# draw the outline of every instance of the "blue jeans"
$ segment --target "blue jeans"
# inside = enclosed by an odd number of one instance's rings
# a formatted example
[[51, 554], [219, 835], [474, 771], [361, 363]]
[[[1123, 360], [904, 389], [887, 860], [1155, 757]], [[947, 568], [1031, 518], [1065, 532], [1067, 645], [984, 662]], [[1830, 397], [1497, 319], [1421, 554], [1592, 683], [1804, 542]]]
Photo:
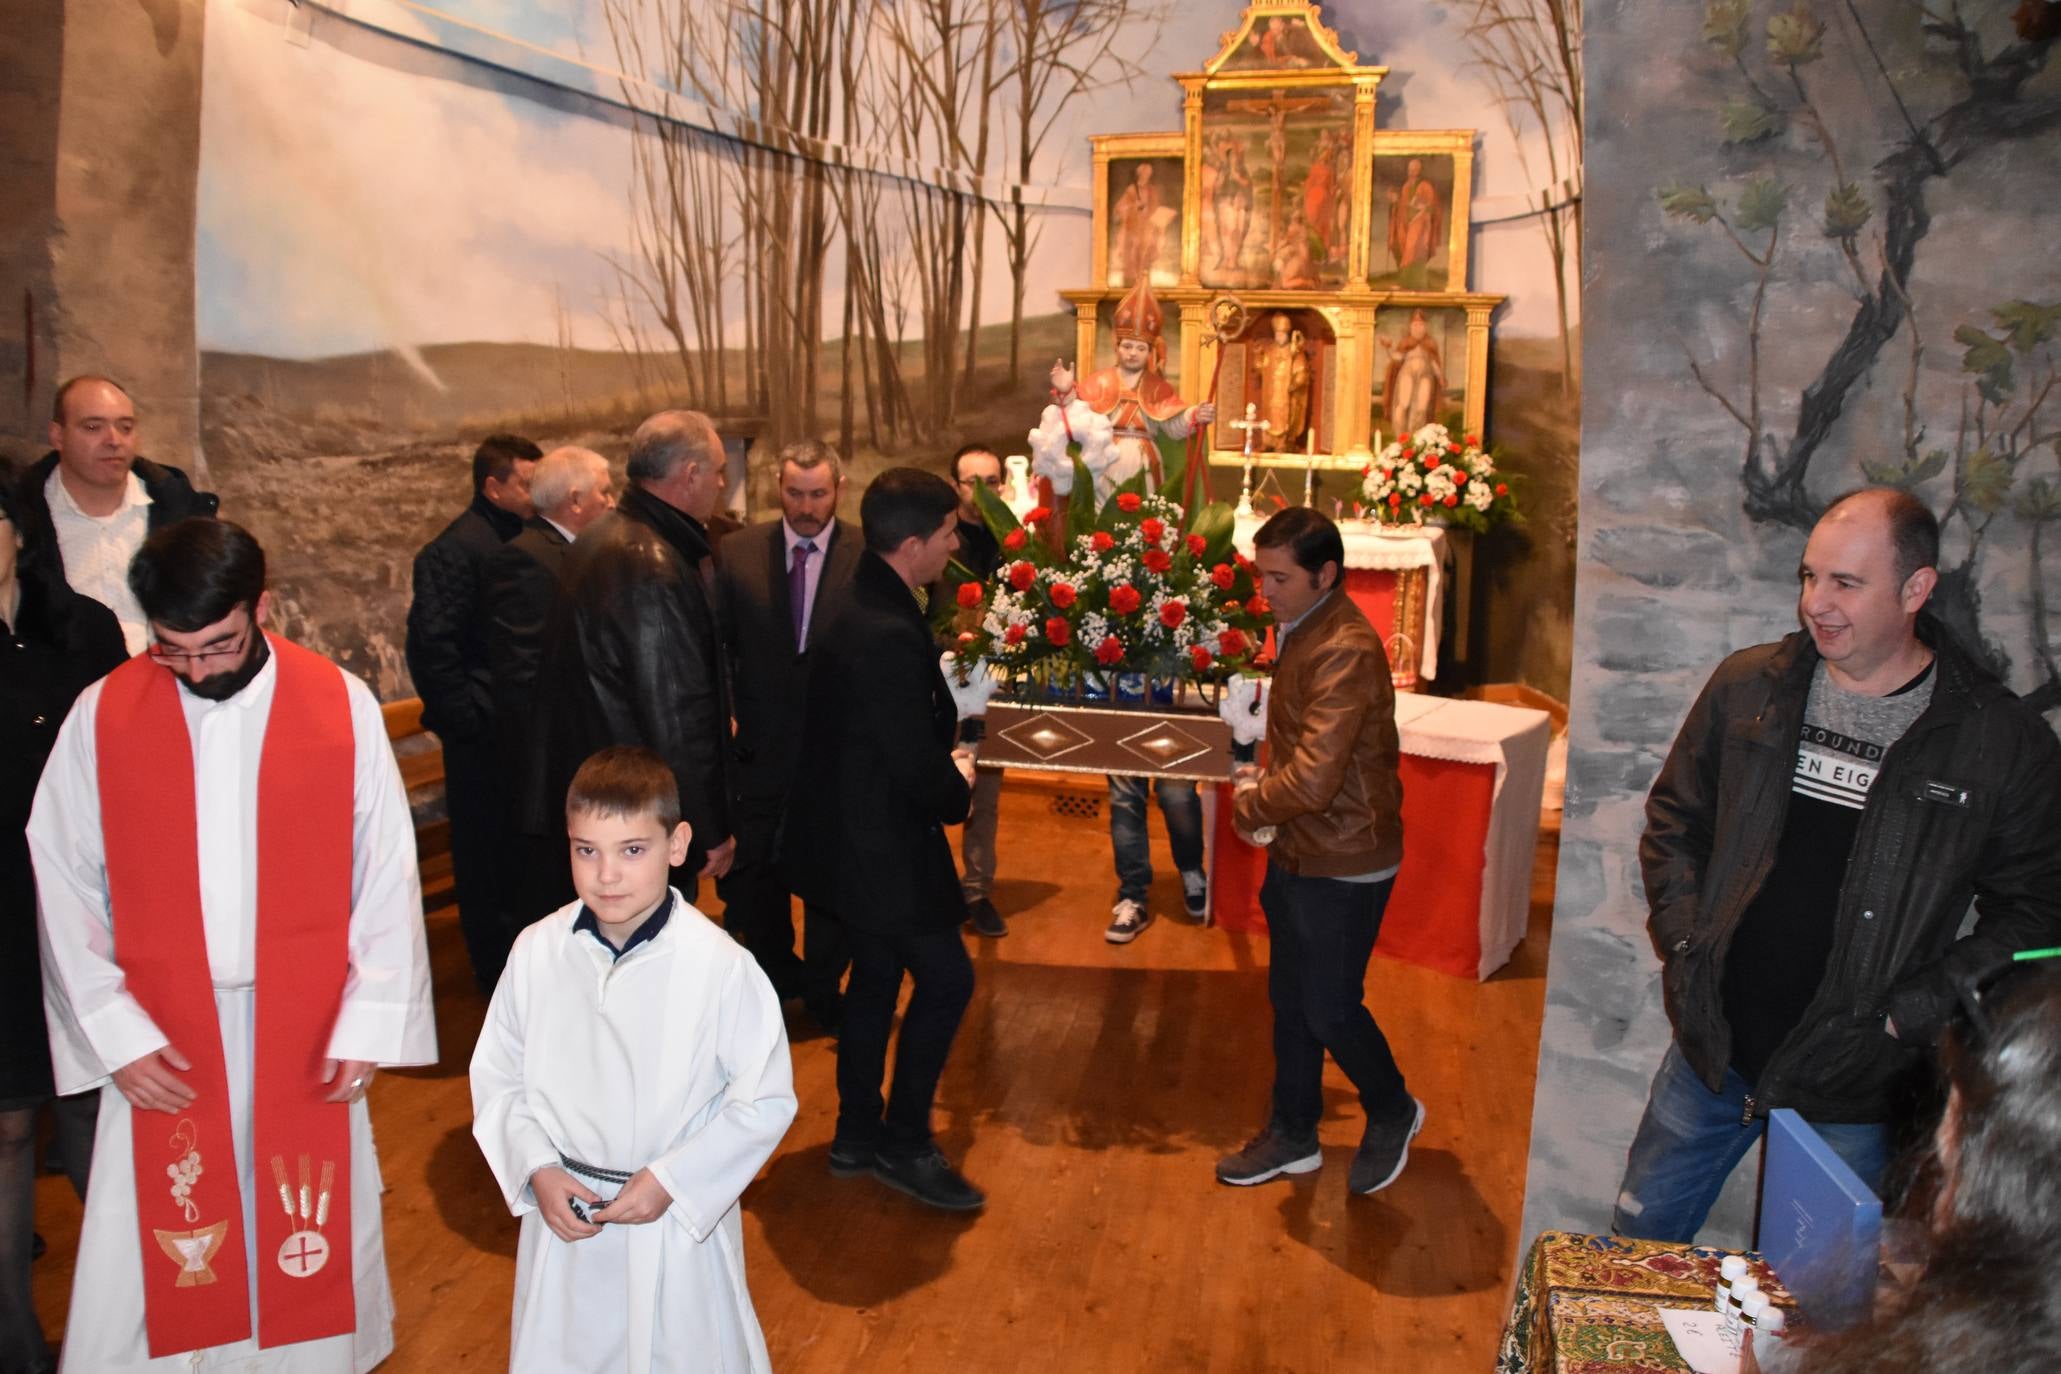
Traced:
[[[1744, 1102], [1751, 1086], [1734, 1070], [1727, 1068], [1721, 1092], [1713, 1093], [1699, 1079], [1672, 1042], [1653, 1081], [1644, 1115], [1630, 1149], [1611, 1228], [1618, 1235], [1688, 1244], [1701, 1229], [1730, 1172], [1766, 1131], [1764, 1115], [1743, 1124]], [[1810, 1123], [1826, 1142], [1878, 1196], [1889, 1162], [1891, 1138], [1887, 1123]]]
[[1110, 813], [1110, 833], [1119, 888], [1118, 900], [1146, 901], [1153, 879], [1146, 808], [1148, 788], [1156, 789], [1176, 868], [1183, 872], [1202, 872], [1204, 868], [1201, 802], [1194, 782], [1113, 775], [1107, 778]]

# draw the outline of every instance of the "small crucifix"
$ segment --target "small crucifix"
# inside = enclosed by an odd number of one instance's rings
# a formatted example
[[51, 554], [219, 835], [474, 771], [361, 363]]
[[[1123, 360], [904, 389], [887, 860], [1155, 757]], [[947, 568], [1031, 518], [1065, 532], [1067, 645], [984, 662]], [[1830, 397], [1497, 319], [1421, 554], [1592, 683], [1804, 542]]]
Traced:
[[1244, 432], [1242, 490], [1236, 514], [1241, 517], [1252, 516], [1251, 493], [1255, 434], [1263, 435], [1272, 429], [1269, 422], [1257, 417], [1257, 404], [1248, 402], [1243, 419], [1230, 421], [1228, 426]]

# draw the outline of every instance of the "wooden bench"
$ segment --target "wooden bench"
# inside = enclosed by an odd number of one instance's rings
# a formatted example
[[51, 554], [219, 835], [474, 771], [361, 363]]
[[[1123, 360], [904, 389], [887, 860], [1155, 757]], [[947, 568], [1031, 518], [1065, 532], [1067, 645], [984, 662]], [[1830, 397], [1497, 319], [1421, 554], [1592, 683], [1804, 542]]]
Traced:
[[[439, 740], [422, 726], [422, 701], [417, 697], [383, 705], [384, 722], [413, 811], [419, 808], [425, 792], [441, 792], [445, 778], [444, 761]], [[433, 910], [454, 901], [448, 819], [440, 817], [432, 821], [416, 823], [416, 838], [425, 908]]]

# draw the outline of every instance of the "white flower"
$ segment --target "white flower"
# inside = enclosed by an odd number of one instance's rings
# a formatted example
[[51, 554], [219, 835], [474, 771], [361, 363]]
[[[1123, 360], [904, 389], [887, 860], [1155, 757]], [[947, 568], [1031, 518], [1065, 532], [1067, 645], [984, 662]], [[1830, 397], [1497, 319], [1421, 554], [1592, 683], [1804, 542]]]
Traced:
[[1486, 511], [1493, 502], [1493, 492], [1487, 484], [1482, 482], [1471, 482], [1468, 487], [1464, 498], [1469, 505], [1479, 511]]

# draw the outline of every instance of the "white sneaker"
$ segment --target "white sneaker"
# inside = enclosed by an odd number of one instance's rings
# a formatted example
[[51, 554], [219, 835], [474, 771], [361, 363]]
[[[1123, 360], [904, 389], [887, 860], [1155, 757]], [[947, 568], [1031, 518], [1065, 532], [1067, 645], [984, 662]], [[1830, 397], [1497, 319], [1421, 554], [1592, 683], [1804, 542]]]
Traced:
[[1105, 931], [1105, 941], [1114, 944], [1127, 944], [1136, 939], [1153, 918], [1140, 902], [1129, 899], [1122, 899], [1117, 902], [1112, 910], [1113, 919]]

